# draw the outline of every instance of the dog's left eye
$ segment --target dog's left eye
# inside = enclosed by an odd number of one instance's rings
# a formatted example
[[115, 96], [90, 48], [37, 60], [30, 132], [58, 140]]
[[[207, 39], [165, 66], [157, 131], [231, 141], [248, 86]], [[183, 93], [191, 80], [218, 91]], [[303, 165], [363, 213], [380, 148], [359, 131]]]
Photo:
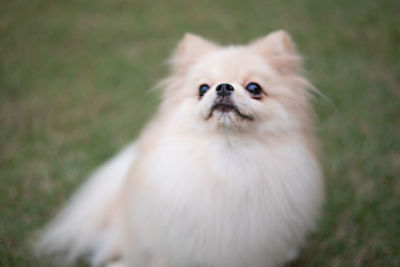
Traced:
[[262, 89], [260, 85], [256, 83], [252, 82], [248, 84], [247, 83], [246, 89], [252, 96], [257, 98], [261, 96], [262, 92]]
[[209, 89], [210, 88], [209, 85], [205, 84], [201, 84], [203, 85], [200, 85], [199, 90], [199, 96], [202, 97]]

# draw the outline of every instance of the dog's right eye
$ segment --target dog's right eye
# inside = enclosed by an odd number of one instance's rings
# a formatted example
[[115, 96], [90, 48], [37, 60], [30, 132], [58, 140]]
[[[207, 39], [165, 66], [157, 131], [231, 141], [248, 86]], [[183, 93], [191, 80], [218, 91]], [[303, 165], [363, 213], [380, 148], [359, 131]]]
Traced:
[[201, 97], [208, 91], [210, 87], [206, 84], [202, 84], [201, 86], [200, 84], [199, 91], [199, 96]]

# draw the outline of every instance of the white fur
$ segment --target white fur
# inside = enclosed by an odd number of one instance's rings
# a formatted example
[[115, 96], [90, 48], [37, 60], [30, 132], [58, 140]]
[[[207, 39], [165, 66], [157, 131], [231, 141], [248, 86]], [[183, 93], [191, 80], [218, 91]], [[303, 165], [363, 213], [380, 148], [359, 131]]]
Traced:
[[[272, 144], [260, 146], [257, 141], [226, 140], [219, 138], [208, 140], [198, 146], [185, 140], [185, 136], [179, 136], [159, 147], [138, 172], [147, 172], [147, 183], [126, 199], [131, 204], [126, 212], [126, 219], [133, 230], [131, 237], [135, 237], [135, 242], [142, 243], [143, 248], [156, 255], [167, 255], [171, 266], [218, 266], [222, 267], [249, 266], [275, 266], [283, 264], [294, 251], [301, 248], [305, 236], [314, 226], [322, 196], [319, 179], [320, 175], [318, 165], [300, 141], [295, 139], [276, 145]], [[138, 262], [138, 266], [147, 266], [145, 259], [138, 261], [136, 247], [132, 250], [127, 246], [126, 255], [135, 255], [135, 259], [129, 259], [130, 262]]]
[[126, 175], [136, 156], [136, 144], [132, 143], [124, 148], [119, 154], [115, 156], [96, 170], [74, 196], [60, 214], [49, 223], [41, 235], [42, 237], [37, 245], [37, 251], [49, 254], [65, 253], [61, 259], [67, 264], [71, 264], [79, 257], [83, 256], [87, 253], [91, 253], [92, 263], [95, 265], [108, 259], [113, 257], [116, 243], [114, 242], [116, 231], [110, 227], [104, 227], [110, 222], [110, 210], [117, 200]]
[[[44, 232], [39, 248], [52, 253], [66, 253], [69, 264], [83, 255], [90, 255], [93, 265], [106, 264], [110, 266], [155, 267], [257, 267], [280, 266], [297, 256], [308, 233], [314, 229], [323, 199], [323, 183], [316, 154], [312, 126], [312, 110], [308, 102], [307, 83], [298, 73], [298, 57], [289, 36], [283, 32], [276, 32], [247, 46], [222, 48], [197, 36], [187, 35], [178, 47], [176, 54], [171, 61], [173, 72], [165, 83], [164, 100], [159, 111], [137, 141], [99, 169]], [[229, 82], [234, 88], [233, 101], [244, 117], [234, 112], [212, 111], [212, 105], [217, 98], [216, 89], [218, 84]], [[264, 89], [266, 94], [255, 100], [245, 89], [248, 82], [258, 82]], [[200, 99], [197, 94], [198, 86], [203, 83], [211, 85], [209, 91]]]

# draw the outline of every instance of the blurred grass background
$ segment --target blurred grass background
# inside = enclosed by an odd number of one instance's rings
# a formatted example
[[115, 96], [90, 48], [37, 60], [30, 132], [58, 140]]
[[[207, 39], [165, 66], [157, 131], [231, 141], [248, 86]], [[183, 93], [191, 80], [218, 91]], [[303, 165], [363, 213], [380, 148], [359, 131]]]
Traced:
[[48, 220], [91, 170], [136, 136], [143, 125], [156, 108], [159, 94], [147, 90], [168, 72], [162, 64], [186, 31], [194, 32], [221, 43], [244, 43], [278, 29], [285, 29], [290, 32], [306, 59], [305, 66], [309, 77], [316, 87], [332, 101], [333, 106], [320, 99], [314, 102], [320, 120], [317, 128], [324, 152], [323, 159], [328, 196], [319, 232], [311, 237], [310, 243], [294, 266], [400, 266], [400, 14], [400, 2], [396, 0], [373, 1], [349, 0], [325, 1], [316, 0], [294, 1], [242, 1], [236, 0], [208, 1], [111, 1], [103, 0], [91, 1], [5, 0], [0, 3], [0, 251], [0, 266], [42, 266], [29, 252], [28, 241], [31, 234]]

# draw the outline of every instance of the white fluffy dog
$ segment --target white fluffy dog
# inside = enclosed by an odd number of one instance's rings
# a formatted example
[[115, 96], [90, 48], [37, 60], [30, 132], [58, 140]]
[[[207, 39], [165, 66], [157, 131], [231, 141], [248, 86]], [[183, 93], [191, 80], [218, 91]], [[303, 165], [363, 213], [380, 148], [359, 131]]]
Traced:
[[161, 83], [164, 94], [159, 110], [137, 140], [97, 170], [71, 200], [66, 207], [43, 231], [37, 248], [42, 252], [64, 256], [61, 261], [69, 265], [81, 257], [88, 257], [92, 265], [147, 267], [257, 267], [280, 266], [295, 258], [305, 241], [306, 236], [315, 226], [324, 196], [323, 185], [313, 130], [313, 111], [309, 101], [309, 83], [301, 75], [301, 60], [289, 35], [282, 31], [276, 31], [247, 45], [222, 47], [193, 34], [186, 34], [170, 61], [171, 75]]

